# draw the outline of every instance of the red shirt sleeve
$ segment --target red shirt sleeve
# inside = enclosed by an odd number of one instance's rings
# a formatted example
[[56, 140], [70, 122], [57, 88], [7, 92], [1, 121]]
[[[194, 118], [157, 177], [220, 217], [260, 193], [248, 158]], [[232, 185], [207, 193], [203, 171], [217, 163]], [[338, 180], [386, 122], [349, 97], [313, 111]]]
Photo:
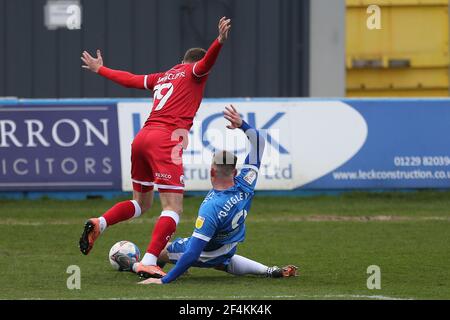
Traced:
[[151, 74], [144, 76], [144, 83], [145, 89], [149, 90], [153, 90], [153, 89], [156, 84], [159, 77], [160, 76], [163, 74], [159, 73], [153, 73], [155, 74]]
[[194, 64], [193, 69], [192, 71], [194, 76], [198, 78], [205, 76], [209, 73], [215, 62], [219, 54], [222, 47], [222, 43], [221, 45], [217, 39], [211, 44], [211, 45], [205, 55], [201, 60]]
[[156, 82], [157, 74], [141, 75], [137, 75], [124, 71], [116, 70], [108, 68], [104, 66], [101, 66], [98, 71], [98, 74], [123, 86], [130, 88], [143, 89], [152, 90]]

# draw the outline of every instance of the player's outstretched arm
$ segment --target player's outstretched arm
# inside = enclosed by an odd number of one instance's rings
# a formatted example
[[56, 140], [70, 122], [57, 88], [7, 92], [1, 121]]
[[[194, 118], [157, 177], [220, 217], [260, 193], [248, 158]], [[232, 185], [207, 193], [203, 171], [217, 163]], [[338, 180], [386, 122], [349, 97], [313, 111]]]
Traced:
[[197, 77], [202, 77], [208, 74], [213, 66], [219, 54], [221, 48], [223, 44], [228, 38], [229, 32], [231, 28], [231, 19], [227, 19], [226, 17], [222, 17], [219, 21], [218, 30], [219, 30], [219, 34], [216, 40], [212, 44], [203, 58], [194, 65], [193, 70], [193, 74]]
[[177, 262], [174, 268], [171, 269], [167, 275], [160, 279], [154, 279], [150, 278], [139, 283], [141, 284], [166, 284], [174, 281], [188, 270], [199, 258], [208, 241], [203, 240], [195, 237], [191, 237], [188, 248]]
[[84, 63], [82, 67], [100, 75], [121, 85], [129, 88], [144, 89], [152, 89], [148, 87], [148, 76], [144, 75], [136, 75], [128, 72], [117, 70], [109, 69], [103, 65], [103, 59], [100, 50], [97, 50], [97, 58], [92, 57], [87, 51], [83, 51], [81, 59]]
[[259, 168], [261, 164], [261, 161], [265, 147], [265, 139], [256, 128], [254, 128], [244, 121], [233, 105], [225, 107], [224, 118], [230, 121], [230, 125], [227, 126], [228, 129], [234, 129], [238, 128], [242, 130], [246, 135], [250, 142], [251, 148], [249, 153], [246, 158], [244, 163], [247, 165], [251, 165]]

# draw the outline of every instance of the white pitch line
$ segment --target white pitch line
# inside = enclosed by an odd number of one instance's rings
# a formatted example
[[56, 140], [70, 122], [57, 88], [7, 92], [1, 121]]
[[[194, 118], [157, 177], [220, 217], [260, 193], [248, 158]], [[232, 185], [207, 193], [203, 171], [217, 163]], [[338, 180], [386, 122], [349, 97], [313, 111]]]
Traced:
[[[161, 296], [157, 299], [186, 299], [191, 300], [208, 299], [213, 300], [236, 299], [301, 299], [317, 299], [321, 300], [326, 299], [343, 299], [347, 298], [356, 299], [386, 300], [416, 300], [413, 298], [406, 298], [392, 297], [380, 295], [363, 295], [341, 294], [334, 295], [276, 295], [272, 296], [268, 295], [262, 296], [255, 296], [251, 295], [245, 296]], [[100, 300], [141, 300], [143, 297], [127, 297], [125, 298], [100, 298]]]
[[[379, 295], [369, 295], [347, 294], [326, 294], [324, 295], [272, 295], [257, 296], [253, 295], [233, 296], [171, 296], [163, 295], [165, 296], [160, 296], [154, 299], [143, 299], [143, 296], [137, 297], [119, 297], [97, 298], [97, 300], [158, 300], [162, 299], [169, 300], [177, 299], [184, 300], [203, 300], [207, 299], [212, 300], [243, 299], [293, 299], [297, 300], [306, 299], [316, 299], [320, 300], [329, 299], [360, 299], [383, 300], [415, 300], [415, 298], [394, 297]], [[20, 298], [16, 300], [38, 300], [45, 299], [47, 298]], [[55, 300], [67, 300], [64, 298], [60, 299]]]
[[[355, 299], [362, 298], [366, 299], [383, 300], [414, 300], [414, 298], [402, 298], [392, 297], [380, 295], [326, 295], [324, 296], [317, 296], [318, 298], [322, 297], [329, 298], [357, 298]], [[310, 297], [315, 297], [313, 296], [312, 296]]]

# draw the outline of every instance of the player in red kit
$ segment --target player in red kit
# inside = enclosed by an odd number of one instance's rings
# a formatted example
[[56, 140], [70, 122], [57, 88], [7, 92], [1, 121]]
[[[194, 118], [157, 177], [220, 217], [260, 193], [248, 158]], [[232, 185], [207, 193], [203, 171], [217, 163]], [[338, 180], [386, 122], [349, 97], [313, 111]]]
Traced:
[[192, 48], [187, 51], [182, 62], [165, 72], [143, 75], [135, 75], [128, 72], [109, 69], [104, 66], [101, 52], [97, 49], [97, 59], [85, 51], [81, 58], [84, 63], [83, 67], [99, 74], [106, 78], [126, 87], [153, 91], [153, 106], [149, 117], [133, 141], [131, 150], [133, 193], [133, 200], [118, 203], [98, 218], [92, 218], [87, 221], [79, 243], [81, 252], [87, 256], [98, 237], [108, 226], [139, 216], [151, 207], [153, 200], [153, 190], [156, 186], [160, 194], [161, 205], [163, 210], [154, 227], [151, 240], [144, 256], [134, 271], [142, 277], [162, 278], [165, 274], [157, 265], [157, 258], [174, 233], [183, 209], [183, 193], [184, 187], [182, 153], [187, 145], [187, 135], [192, 125], [194, 117], [200, 105], [208, 76], [228, 35], [231, 25], [231, 20], [224, 17], [218, 22], [219, 35], [207, 51], [200, 48]]

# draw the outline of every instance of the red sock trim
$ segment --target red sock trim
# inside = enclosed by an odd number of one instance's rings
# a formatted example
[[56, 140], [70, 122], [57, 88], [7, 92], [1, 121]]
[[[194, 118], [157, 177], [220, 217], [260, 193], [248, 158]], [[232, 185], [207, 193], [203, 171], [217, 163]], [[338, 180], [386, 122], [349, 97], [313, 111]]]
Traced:
[[106, 212], [103, 216], [104, 217], [106, 221], [108, 226], [114, 225], [114, 224], [131, 219], [134, 216], [135, 212], [135, 207], [134, 205], [131, 201], [127, 200], [129, 201], [125, 201], [118, 203]]

